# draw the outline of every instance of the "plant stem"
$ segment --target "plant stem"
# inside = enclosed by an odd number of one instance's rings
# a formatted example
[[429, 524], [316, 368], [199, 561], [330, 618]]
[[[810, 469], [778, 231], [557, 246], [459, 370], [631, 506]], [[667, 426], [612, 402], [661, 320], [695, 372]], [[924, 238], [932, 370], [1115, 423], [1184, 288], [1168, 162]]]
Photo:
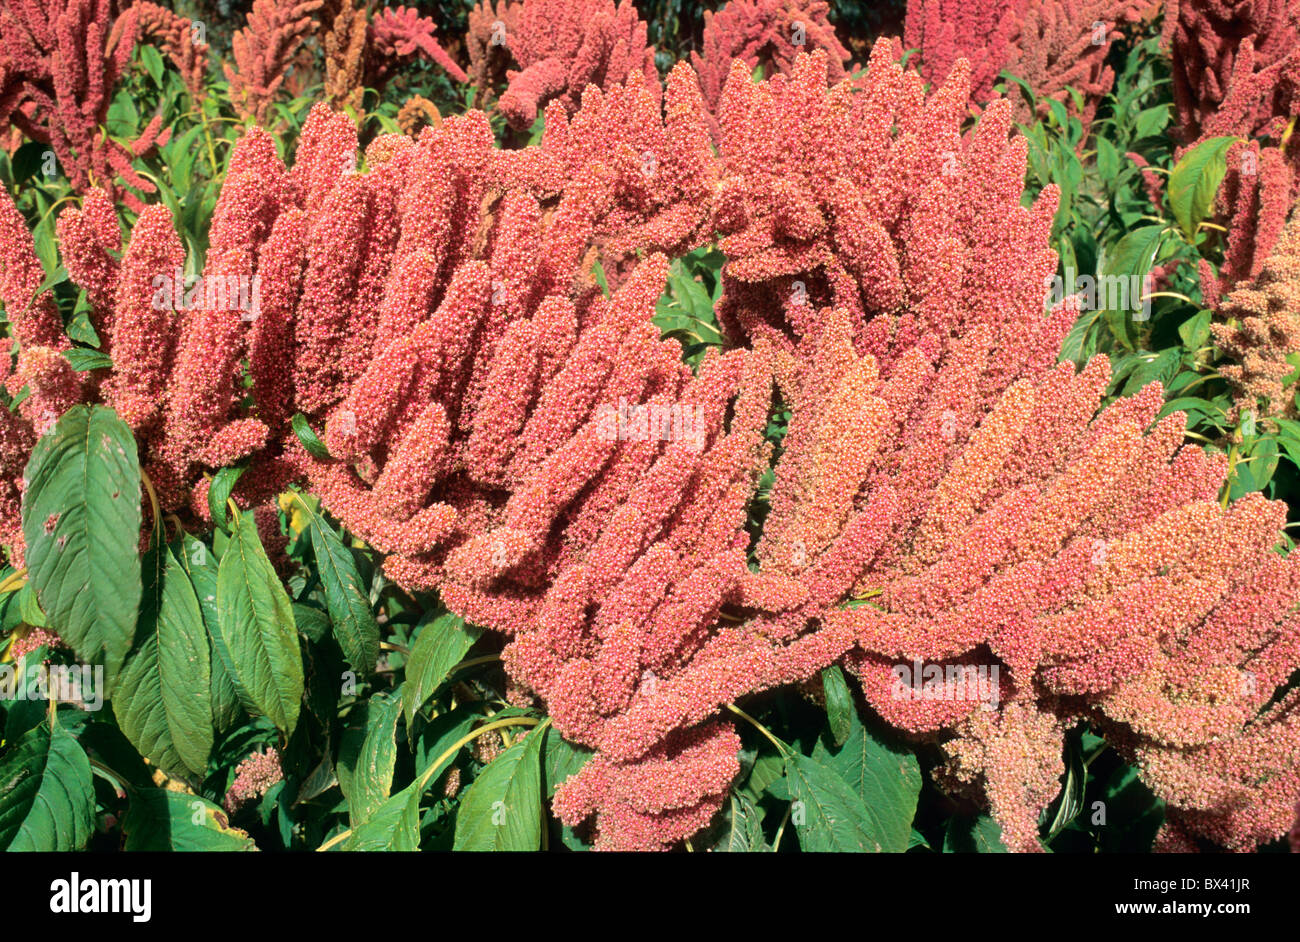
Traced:
[[769, 740], [774, 744], [784, 758], [792, 753], [788, 746], [776, 737], [764, 726], [751, 716], [733, 704], [727, 704], [727, 709], [749, 722]]

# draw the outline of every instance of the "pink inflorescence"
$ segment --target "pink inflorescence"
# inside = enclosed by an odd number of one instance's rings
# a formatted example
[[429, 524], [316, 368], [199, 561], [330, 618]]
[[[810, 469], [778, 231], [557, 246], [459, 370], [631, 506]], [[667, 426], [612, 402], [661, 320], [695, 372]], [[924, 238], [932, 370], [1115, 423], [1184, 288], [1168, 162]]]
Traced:
[[236, 766], [234, 778], [224, 800], [225, 811], [232, 814], [250, 802], [262, 797], [274, 785], [282, 781], [284, 776], [279, 752], [273, 747], [269, 747], [265, 752], [253, 752]]
[[[1146, 4], [1143, 0], [935, 0], [909, 0], [903, 44], [920, 50], [922, 75], [933, 82], [947, 75], [960, 57], [968, 60], [972, 66], [971, 100], [981, 106], [993, 98], [993, 88], [1004, 70], [1025, 81], [1033, 90], [1043, 115], [1049, 99], [1059, 100], [1080, 117], [1086, 131], [1102, 98], [1111, 88], [1114, 74], [1105, 62], [1122, 23], [1135, 21]], [[1017, 118], [1027, 120], [1030, 111], [1016, 94]], [[1071, 87], [1082, 96], [1083, 106], [1080, 111], [1070, 92]]]
[[529, 129], [546, 102], [558, 99], [570, 113], [577, 109], [584, 90], [589, 84], [605, 89], [626, 82], [631, 75], [639, 73], [657, 98], [659, 86], [652, 48], [647, 45], [647, 29], [630, 0], [581, 0], [523, 0], [517, 16], [517, 25], [507, 33], [507, 45], [520, 70], [509, 74], [509, 86], [498, 101], [498, 108], [514, 128]]
[[0, 132], [14, 125], [29, 139], [50, 146], [61, 170], [79, 193], [98, 183], [137, 212], [144, 205], [136, 193], [155, 193], [155, 185], [135, 171], [132, 163], [168, 141], [171, 129], [162, 129], [162, 115], [155, 116], [132, 143], [125, 145], [110, 138], [104, 128], [116, 84], [128, 66], [141, 29], [141, 16], [150, 17], [149, 5], [129, 5], [118, 14], [119, 5], [109, 0], [35, 0], [23, 3], [9, 3], [0, 8]]
[[735, 59], [742, 60], [751, 71], [761, 67], [765, 75], [790, 71], [799, 52], [826, 51], [827, 81], [832, 84], [844, 78], [850, 54], [839, 41], [827, 17], [829, 5], [819, 0], [732, 0], [716, 12], [705, 11], [701, 52], [692, 52], [691, 61], [698, 74], [708, 111], [706, 116], [714, 137], [718, 132], [716, 115], [725, 82]]
[[[1057, 790], [1063, 731], [1083, 717], [1105, 732], [1172, 808], [1185, 830], [1231, 848], [1249, 848], [1284, 833], [1296, 789], [1294, 698], [1268, 705], [1300, 657], [1300, 620], [1293, 614], [1300, 560], [1274, 552], [1286, 508], [1254, 495], [1221, 507], [1224, 462], [1183, 441], [1183, 415], [1156, 418], [1164, 399], [1158, 384], [1101, 409], [1110, 373], [1104, 356], [1081, 370], [1054, 361], [1076, 310], [1069, 302], [1045, 312], [1042, 285], [1056, 264], [1047, 242], [1053, 194], [1028, 211], [1018, 206], [1025, 151], [1007, 139], [1006, 105], [993, 102], [972, 132], [960, 134], [966, 79], [964, 62], [928, 99], [878, 46], [859, 105], [824, 87], [815, 66], [761, 88], [737, 73], [724, 94], [720, 226], [728, 261], [723, 305], [738, 333], [775, 341], [775, 380], [792, 412], [746, 599], [758, 624], [818, 627], [830, 652], [845, 644], [867, 701], [891, 724], [940, 743], [950, 760], [936, 772], [942, 785], [984, 797], [1014, 849], [1038, 849], [1036, 821]], [[894, 668], [914, 664], [998, 668], [998, 677], [981, 696], [899, 697]], [[797, 146], [763, 153], [764, 142], [796, 111], [813, 129]], [[797, 184], [801, 167], [817, 168], [821, 188]], [[849, 239], [873, 239], [855, 268]]]

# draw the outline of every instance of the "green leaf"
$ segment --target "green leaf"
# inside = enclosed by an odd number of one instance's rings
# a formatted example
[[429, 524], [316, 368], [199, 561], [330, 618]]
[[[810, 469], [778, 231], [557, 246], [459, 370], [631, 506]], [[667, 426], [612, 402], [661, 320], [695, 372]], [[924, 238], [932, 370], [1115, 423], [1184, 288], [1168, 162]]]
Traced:
[[0, 760], [0, 846], [10, 851], [70, 851], [83, 849], [93, 829], [95, 802], [91, 768], [85, 752], [72, 735], [56, 723], [51, 731], [48, 720], [24, 734]]
[[450, 672], [462, 659], [481, 633], [481, 628], [467, 624], [460, 617], [447, 613], [436, 618], [422, 629], [411, 649], [405, 669], [405, 681], [402, 688], [402, 701], [408, 727], [412, 724], [414, 715], [445, 680]]
[[1104, 137], [1098, 137], [1096, 161], [1098, 174], [1102, 180], [1115, 180], [1119, 175], [1121, 164], [1119, 151], [1111, 141]]
[[246, 469], [246, 465], [220, 468], [210, 483], [207, 494], [208, 508], [214, 523], [223, 529], [229, 529], [229, 497], [240, 478]]
[[852, 731], [856, 712], [850, 692], [841, 669], [835, 664], [821, 671], [822, 682], [829, 725], [836, 746], [843, 745]]
[[86, 663], [103, 663], [109, 690], [132, 643], [142, 592], [140, 560], [136, 549], [141, 525], [140, 489], [141, 481], [136, 445], [129, 428], [110, 408], [79, 405], [69, 409], [36, 445], [25, 472], [27, 484], [22, 500], [22, 524], [30, 579], [49, 622]]
[[1162, 104], [1143, 109], [1137, 116], [1135, 129], [1136, 137], [1141, 138], [1149, 137], [1159, 134], [1168, 123], [1170, 116], [1169, 105]]
[[381, 691], [371, 697], [368, 704], [366, 733], [350, 777], [348, 800], [351, 824], [354, 828], [367, 820], [390, 796], [396, 759], [396, 728], [401, 709], [400, 698]]
[[887, 852], [904, 852], [907, 848], [922, 782], [922, 777], [918, 761], [910, 751], [897, 750], [877, 740], [853, 713], [850, 731], [842, 748], [832, 754], [820, 740], [814, 750], [813, 758], [840, 775], [867, 810], [867, 828], [874, 840]]
[[719, 852], [761, 852], [769, 850], [762, 826], [763, 814], [745, 795], [733, 792], [730, 799], [730, 817], [729, 826], [725, 835], [712, 849]]
[[1074, 820], [1081, 810], [1087, 778], [1087, 771], [1079, 743], [1072, 738], [1069, 742], [1066, 759], [1066, 772], [1058, 806], [1047, 833], [1049, 841]]
[[547, 798], [553, 797], [556, 789], [584, 766], [593, 753], [588, 749], [568, 743], [553, 727], [548, 726], [545, 732], [544, 756], [543, 758]]
[[122, 826], [126, 851], [232, 852], [257, 850], [255, 843], [246, 832], [230, 826], [226, 814], [214, 804], [193, 794], [157, 788], [133, 791]]
[[111, 356], [101, 351], [82, 347], [72, 347], [62, 352], [64, 356], [76, 371], [88, 371], [98, 369], [111, 368], [112, 364]]
[[158, 49], [148, 44], [139, 46], [141, 60], [146, 70], [158, 87], [162, 88], [163, 80], [164, 64]]
[[420, 791], [414, 782], [401, 791], [384, 801], [364, 823], [356, 828], [341, 848], [348, 851], [384, 851], [405, 852], [419, 850], [419, 809]]
[[295, 622], [300, 633], [313, 643], [320, 644], [330, 632], [330, 620], [327, 614], [318, 608], [306, 604], [294, 602], [292, 606]]
[[1214, 200], [1226, 171], [1226, 155], [1228, 150], [1238, 139], [1230, 135], [1206, 140], [1187, 151], [1171, 171], [1168, 182], [1167, 193], [1171, 212], [1188, 241], [1193, 241], [1200, 223], [1212, 212]]
[[330, 455], [326, 447], [311, 427], [306, 417], [301, 413], [296, 413], [291, 420], [292, 427], [300, 442], [312, 457], [322, 461], [330, 460]]
[[1207, 309], [1201, 311], [1178, 326], [1178, 332], [1184, 346], [1191, 351], [1196, 351], [1210, 339], [1211, 312]]
[[304, 686], [302, 656], [291, 603], [259, 540], [255, 525], [244, 516], [234, 516], [231, 538], [218, 566], [216, 601], [218, 633], [216, 646], [244, 707], [249, 712], [266, 716], [288, 735], [297, 723]]
[[1167, 228], [1162, 224], [1152, 224], [1134, 229], [1127, 233], [1104, 261], [1104, 276], [1098, 279], [1098, 291], [1097, 306], [1104, 311], [1103, 317], [1117, 339], [1130, 349], [1135, 347], [1130, 325], [1141, 308], [1141, 295], [1146, 289], [1146, 279], [1160, 252], [1167, 234]]
[[183, 567], [167, 547], [159, 547], [149, 552], [164, 554], [162, 580], [155, 608], [155, 592], [147, 592], [142, 621], [148, 633], [126, 661], [112, 700], [113, 710], [121, 729], [140, 754], [172, 776], [188, 771], [199, 777], [205, 772], [213, 740], [211, 704], [209, 698], [211, 675], [209, 643], [195, 591]]
[[517, 741], [492, 761], [477, 777], [464, 795], [457, 814], [453, 849], [473, 851], [534, 851], [540, 848], [542, 818], [540, 753], [544, 737], [534, 728], [522, 741]]
[[380, 649], [380, 630], [372, 610], [366, 585], [358, 571], [353, 557], [338, 534], [323, 518], [300, 499], [299, 505], [308, 522], [312, 548], [335, 636], [350, 666], [360, 675], [367, 676], [374, 671]]
[[950, 819], [944, 838], [944, 853], [1008, 853], [1007, 847], [1002, 843], [1000, 826], [989, 815], [982, 815], [976, 818], [968, 817], [955, 817]]
[[837, 772], [813, 758], [793, 753], [785, 759], [786, 780], [793, 804], [791, 818], [798, 832], [802, 850], [816, 852], [880, 852], [886, 849], [874, 826], [871, 813], [859, 796]]
[[240, 705], [236, 689], [224, 662], [217, 652], [215, 640], [219, 635], [216, 604], [218, 564], [214, 554], [206, 545], [189, 534], [182, 534], [177, 558], [189, 577], [194, 589], [210, 647], [211, 680], [209, 701], [213, 723], [217, 731], [224, 732], [236, 725], [240, 712]]

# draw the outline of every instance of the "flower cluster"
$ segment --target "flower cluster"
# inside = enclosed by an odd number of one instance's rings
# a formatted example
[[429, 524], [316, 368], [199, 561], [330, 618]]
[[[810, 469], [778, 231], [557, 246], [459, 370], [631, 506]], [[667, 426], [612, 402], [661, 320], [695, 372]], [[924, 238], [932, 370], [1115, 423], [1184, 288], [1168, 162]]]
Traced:
[[1168, 4], [1162, 39], [1172, 53], [1174, 95], [1183, 143], [1220, 135], [1254, 136], [1264, 134], [1279, 137], [1278, 117], [1295, 113], [1300, 97], [1300, 4], [1294, 0], [1183, 0]]
[[162, 128], [162, 116], [155, 116], [129, 147], [111, 139], [103, 129], [116, 84], [130, 61], [140, 30], [142, 7], [132, 6], [116, 17], [112, 0], [35, 0], [29, 3], [6, 4], [0, 10], [0, 132], [12, 125], [30, 139], [49, 146], [75, 189], [84, 193], [93, 183], [106, 188], [136, 211], [143, 205], [136, 193], [154, 193], [157, 188], [133, 169], [133, 162], [169, 140], [171, 130]]
[[1296, 370], [1286, 358], [1300, 348], [1300, 213], [1295, 212], [1254, 280], [1237, 286], [1218, 306], [1216, 313], [1222, 320], [1213, 324], [1212, 329], [1219, 348], [1233, 361], [1220, 366], [1220, 373], [1234, 386], [1238, 407], [1254, 410], [1262, 416], [1294, 416], [1295, 406], [1283, 383]]
[[204, 83], [208, 64], [208, 48], [206, 43], [199, 40], [195, 32], [195, 24], [189, 19], [178, 15], [166, 8], [148, 0], [141, 0], [135, 5], [139, 9], [141, 38], [157, 45], [180, 73], [193, 101], [199, 102], [207, 95]]
[[262, 752], [254, 752], [239, 763], [235, 770], [235, 776], [224, 799], [225, 811], [232, 814], [248, 803], [262, 797], [274, 785], [282, 781], [284, 776], [279, 753], [273, 746]]
[[564, 192], [583, 193], [593, 215], [593, 240], [611, 283], [616, 283], [636, 252], [660, 251], [676, 257], [707, 239], [718, 173], [705, 124], [707, 113], [691, 67], [679, 63], [668, 76], [661, 107], [659, 82], [649, 89], [635, 72], [626, 85], [616, 85], [605, 91], [590, 86], [584, 94], [581, 109], [570, 118], [559, 101], [547, 106], [545, 133], [540, 146], [501, 154], [510, 176], [544, 204], [553, 204]]
[[230, 85], [230, 98], [240, 114], [261, 124], [266, 121], [269, 108], [285, 80], [287, 71], [295, 54], [314, 29], [312, 14], [322, 6], [323, 0], [254, 0], [244, 28], [235, 33], [232, 40], [231, 62], [222, 66]]
[[[1021, 205], [1027, 144], [1012, 134], [1013, 106], [977, 90], [991, 64], [958, 60], [931, 88], [881, 40], [862, 75], [829, 84], [846, 58], [832, 36], [769, 51], [779, 71], [755, 82], [745, 57], [769, 55], [746, 39], [715, 99], [686, 63], [660, 83], [631, 4], [525, 2], [476, 12], [501, 24], [518, 65], [499, 107], [519, 127], [547, 107], [541, 143], [502, 151], [483, 111], [435, 119], [417, 135], [380, 134], [361, 152], [354, 120], [319, 103], [308, 116], [289, 167], [266, 132], [254, 126], [233, 147], [200, 272], [186, 272], [186, 252], [165, 206], [145, 207], [125, 242], [108, 194], [93, 190], [57, 220], [65, 270], [85, 292], [109, 367], [72, 371], [61, 321], [21, 215], [0, 200], [0, 292], [19, 355], [4, 359], [6, 389], [22, 403], [0, 411], [0, 539], [16, 535], [22, 462], [39, 432], [73, 401], [110, 404], [136, 432], [143, 467], [164, 509], [206, 517], [207, 473], [241, 464], [234, 499], [254, 509], [273, 555], [284, 540], [268, 502], [291, 483], [308, 487], [346, 528], [384, 556], [384, 576], [408, 590], [434, 590], [457, 616], [502, 634], [513, 695], [540, 698], [558, 732], [596, 755], [555, 792], [554, 809], [571, 826], [593, 819], [601, 849], [663, 849], [692, 836], [718, 811], [739, 768], [739, 737], [722, 710], [738, 698], [845, 663], [882, 719], [943, 751], [936, 782], [987, 803], [1013, 850], [1038, 849], [1038, 816], [1058, 792], [1065, 732], [1083, 719], [1108, 738], [1171, 809], [1161, 846], [1253, 847], [1289, 829], [1299, 788], [1300, 694], [1276, 695], [1300, 661], [1300, 555], [1275, 552], [1286, 508], [1256, 495], [1220, 502], [1226, 462], [1184, 441], [1184, 415], [1161, 416], [1161, 386], [1106, 404], [1110, 362], [1056, 363], [1078, 302], [1044, 305], [1056, 189]], [[1241, 390], [1272, 400], [1284, 349], [1295, 346], [1295, 228], [1223, 302], [1239, 315], [1219, 343], [1242, 348]], [[718, 319], [734, 349], [708, 351], [693, 370], [651, 322], [674, 257], [716, 235], [726, 257]], [[236, 50], [243, 106], [263, 115], [316, 3], [258, 3]], [[980, 6], [986, 33], [1081, 59], [1069, 82], [1108, 82], [1068, 28], [1092, 5]], [[985, 700], [896, 696], [899, 663], [956, 672], [995, 666]], [[232, 811], [283, 777], [275, 750], [241, 762], [226, 801]], [[430, 55], [422, 19], [396, 10], [365, 41]], [[359, 34], [354, 15], [334, 46], [348, 75]], [[791, 4], [743, 4], [732, 23], [791, 12]], [[789, 415], [778, 452], [768, 434], [776, 401]], [[474, 61], [490, 70], [490, 34]], [[825, 10], [808, 4], [809, 29]]]
[[498, 102], [498, 108], [514, 128], [528, 129], [546, 102], [558, 99], [570, 113], [577, 109], [584, 89], [591, 84], [605, 89], [624, 82], [635, 72], [644, 76], [646, 86], [657, 95], [659, 86], [652, 48], [647, 45], [647, 29], [630, 0], [621, 0], [616, 7], [614, 0], [523, 0], [517, 15], [517, 28], [506, 33], [508, 49], [521, 70], [509, 73], [509, 86]]
[[[993, 87], [1004, 69], [1027, 82], [1039, 100], [1040, 111], [1046, 113], [1046, 100], [1055, 99], [1076, 110], [1070, 87], [1083, 95], [1084, 104], [1079, 116], [1086, 129], [1100, 100], [1111, 89], [1113, 74], [1105, 62], [1120, 24], [1138, 19], [1144, 0], [991, 0], [973, 3], [950, 0], [910, 0], [905, 27], [905, 45], [920, 50], [922, 74], [931, 81], [945, 77], [959, 58], [966, 58], [972, 66], [971, 101], [981, 105], [993, 98]], [[1018, 104], [1020, 121], [1027, 118], [1025, 106]]]
[[1035, 341], [1035, 323], [1008, 317], [1004, 312], [1041, 310], [1044, 280], [1054, 272], [1055, 257], [1046, 245], [1056, 192], [1048, 189], [1030, 210], [1019, 205], [1026, 157], [1023, 139], [1008, 140], [1012, 117], [1006, 101], [991, 104], [975, 131], [963, 136], [969, 74], [963, 61], [928, 99], [918, 74], [902, 69], [884, 40], [874, 48], [866, 74], [854, 85], [845, 82], [827, 91], [821, 52], [801, 58], [791, 74], [755, 85], [742, 65], [734, 68], [723, 95], [720, 153], [723, 170], [715, 219], [727, 258], [719, 320], [732, 336], [769, 337], [782, 344], [811, 334], [824, 307], [842, 307], [853, 317], [855, 341], [886, 367], [914, 344], [933, 346], [940, 337], [984, 323], [996, 335], [998, 346], [1017, 350]]
[[[967, 75], [961, 66], [926, 99], [877, 47], [864, 86], [877, 111], [854, 136], [854, 105], [800, 71], [766, 89], [739, 73], [723, 94], [724, 159], [739, 196], [719, 199], [730, 290], [739, 287], [736, 322], [750, 335], [785, 341], [774, 375], [791, 415], [746, 603], [760, 624], [817, 625], [829, 652], [846, 651], [868, 702], [891, 724], [938, 741], [950, 759], [937, 773], [944, 786], [983, 794], [1013, 849], [1036, 849], [1038, 815], [1056, 793], [1065, 728], [1086, 717], [1136, 763], [1146, 781], [1178, 810], [1183, 827], [1230, 847], [1250, 847], [1284, 832], [1294, 800], [1296, 732], [1287, 700], [1262, 712], [1300, 655], [1300, 621], [1292, 615], [1300, 561], [1273, 553], [1286, 508], [1253, 495], [1225, 508], [1218, 501], [1225, 463], [1184, 442], [1181, 413], [1155, 420], [1164, 398], [1158, 384], [1100, 410], [1109, 377], [1108, 360], [1096, 358], [1081, 373], [1054, 360], [1076, 311], [1068, 303], [1044, 314], [1041, 286], [1056, 264], [1046, 246], [1054, 193], [1026, 211], [1017, 204], [1025, 151], [1007, 140], [1008, 108], [995, 102], [968, 136], [959, 134]], [[952, 667], [991, 663], [1001, 667], [998, 695], [985, 701], [896, 697], [894, 666], [901, 662]], [[852, 268], [848, 237], [877, 231], [868, 267]], [[799, 166], [819, 168], [822, 191], [797, 183]], [[796, 112], [808, 128], [802, 135], [778, 133]], [[779, 154], [761, 148], [773, 136], [798, 142]], [[791, 277], [804, 285], [802, 308], [791, 306]], [[998, 278], [979, 290], [965, 280], [993, 270]], [[873, 158], [854, 163], [854, 148], [874, 145]], [[761, 168], [772, 163], [781, 175], [769, 183]]]
[[359, 110], [364, 88], [381, 89], [401, 66], [420, 56], [437, 63], [457, 81], [466, 81], [467, 75], [434, 38], [435, 24], [430, 17], [421, 17], [416, 9], [408, 7], [384, 7], [371, 18], [366, 7], [349, 0], [339, 6], [324, 37], [325, 67], [325, 91], [328, 101], [337, 108], [346, 105]]
[[818, 0], [734, 0], [717, 12], [705, 11], [701, 52], [692, 52], [692, 59], [709, 111], [710, 128], [716, 138], [718, 131], [715, 115], [733, 60], [741, 59], [751, 71], [760, 67], [765, 75], [790, 71], [798, 53], [821, 49], [826, 51], [827, 81], [832, 84], [843, 78], [850, 54], [839, 41], [827, 18], [828, 4]]
[[469, 79], [476, 89], [474, 106], [482, 106], [487, 96], [495, 93], [507, 83], [507, 74], [514, 62], [509, 48], [510, 38], [517, 30], [523, 0], [482, 0], [479, 4], [471, 9], [467, 17], [467, 32], [465, 40], [470, 61]]

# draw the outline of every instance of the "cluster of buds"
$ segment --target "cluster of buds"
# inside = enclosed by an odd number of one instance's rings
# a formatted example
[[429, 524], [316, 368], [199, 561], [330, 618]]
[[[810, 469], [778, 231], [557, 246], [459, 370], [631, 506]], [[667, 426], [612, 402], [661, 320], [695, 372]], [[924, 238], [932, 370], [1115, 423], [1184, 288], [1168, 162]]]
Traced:
[[[1113, 72], [1105, 63], [1121, 24], [1136, 21], [1147, 4], [1144, 0], [990, 0], [974, 3], [963, 0], [909, 0], [905, 28], [905, 46], [920, 49], [922, 75], [933, 81], [945, 77], [960, 57], [972, 64], [971, 101], [981, 106], [992, 98], [994, 86], [1004, 70], [1026, 81], [1039, 100], [1040, 115], [1047, 114], [1047, 100], [1061, 101], [1088, 127], [1100, 101], [1113, 85]], [[1031, 117], [1026, 104], [1017, 103], [1017, 120], [1025, 121]], [[1079, 109], [1070, 89], [1082, 95], [1083, 107]]]
[[47, 145], [76, 191], [83, 192], [95, 185], [103, 187], [138, 211], [143, 204], [131, 188], [142, 193], [154, 193], [157, 187], [134, 171], [132, 163], [167, 142], [171, 130], [161, 128], [162, 116], [155, 116], [129, 147], [112, 140], [104, 129], [115, 86], [129, 64], [141, 29], [142, 7], [133, 5], [117, 16], [114, 0], [36, 0], [28, 3], [6, 4], [0, 11], [0, 132], [14, 126], [31, 140]]
[[468, 12], [465, 42], [470, 62], [469, 79], [476, 89], [474, 103], [476, 107], [483, 105], [487, 96], [497, 94], [507, 83], [507, 74], [515, 63], [510, 51], [510, 38], [517, 30], [523, 0], [482, 0]]
[[1294, 397], [1288, 394], [1287, 380], [1296, 370], [1287, 358], [1300, 349], [1300, 214], [1294, 213], [1254, 279], [1240, 284], [1218, 303], [1212, 331], [1219, 348], [1231, 361], [1220, 366], [1219, 371], [1233, 386], [1238, 407], [1269, 417], [1293, 417], [1295, 413]]
[[312, 14], [322, 7], [323, 0], [254, 0], [243, 29], [236, 31], [232, 39], [231, 62], [222, 66], [230, 87], [230, 97], [237, 111], [244, 117], [261, 124], [266, 122], [270, 107], [284, 83], [296, 53], [316, 28]]
[[707, 116], [713, 136], [718, 137], [716, 114], [725, 82], [735, 59], [742, 60], [751, 71], [761, 68], [764, 75], [789, 72], [799, 53], [826, 50], [827, 82], [833, 84], [844, 78], [850, 53], [839, 41], [827, 17], [829, 5], [821, 0], [733, 0], [716, 12], [705, 10], [701, 52], [692, 52], [691, 61], [696, 71], [709, 111]]
[[149, 0], [141, 0], [134, 5], [139, 9], [141, 38], [157, 45], [162, 53], [168, 57], [180, 74], [193, 102], [200, 102], [206, 95], [205, 81], [208, 64], [208, 49], [201, 25]]
[[283, 780], [284, 776], [279, 753], [273, 746], [262, 752], [253, 752], [238, 764], [235, 770], [235, 776], [226, 795], [223, 803], [227, 813], [233, 814], [249, 803], [263, 796], [273, 786]]
[[[653, 48], [647, 45], [647, 27], [629, 0], [579, 0], [523, 0], [517, 15], [517, 29], [506, 32], [506, 44], [520, 70], [508, 73], [509, 85], [498, 101], [498, 109], [515, 129], [529, 129], [544, 105], [558, 99], [570, 113], [578, 109], [584, 89], [591, 84], [605, 89], [626, 82], [632, 73], [639, 73], [645, 78], [645, 86], [657, 95], [659, 87]], [[489, 26], [496, 33], [495, 20]]]
[[[994, 102], [971, 133], [959, 133], [968, 73], [961, 64], [928, 99], [878, 46], [858, 104], [815, 79], [820, 63], [764, 88], [738, 73], [723, 94], [724, 170], [719, 214], [735, 323], [745, 335], [777, 341], [776, 380], [792, 413], [745, 602], [752, 622], [816, 627], [829, 651], [844, 651], [872, 709], [905, 732], [938, 740], [950, 759], [936, 774], [945, 787], [982, 794], [1015, 849], [1037, 849], [1037, 820], [1058, 789], [1064, 731], [1083, 717], [1105, 733], [1179, 813], [1182, 827], [1229, 847], [1250, 847], [1285, 832], [1295, 797], [1297, 732], [1290, 700], [1267, 706], [1300, 658], [1300, 623], [1291, 612], [1300, 580], [1300, 561], [1274, 553], [1286, 508], [1255, 495], [1221, 507], [1224, 461], [1184, 442], [1181, 413], [1156, 420], [1164, 398], [1158, 384], [1100, 410], [1110, 375], [1105, 357], [1078, 372], [1055, 358], [1076, 311], [1068, 301], [1044, 313], [1040, 286], [1056, 265], [1046, 243], [1056, 194], [1047, 189], [1033, 209], [1019, 208], [1024, 145], [1007, 141], [1008, 106]], [[997, 689], [966, 697], [900, 695], [898, 668], [931, 665], [945, 678], [990, 665]], [[810, 127], [779, 154], [761, 149], [797, 112]], [[874, 233], [871, 250], [852, 253], [848, 239]], [[800, 308], [790, 305], [791, 278], [805, 285]], [[997, 273], [984, 289], [969, 281]]]
[[[1300, 4], [1295, 0], [1181, 0], [1167, 5], [1162, 40], [1171, 53], [1174, 98], [1178, 114], [1179, 132], [1185, 144], [1220, 135], [1279, 137], [1288, 116], [1294, 115], [1300, 100]], [[1294, 144], [1289, 152], [1293, 161], [1297, 153]]]
[[[31, 392], [0, 430], [0, 464], [38, 432], [42, 410], [97, 398], [130, 423], [162, 505], [206, 514], [205, 471], [246, 462], [234, 496], [254, 507], [296, 482], [385, 557], [384, 574], [404, 588], [437, 591], [451, 612], [507, 637], [503, 660], [514, 684], [543, 699], [557, 731], [597, 755], [555, 793], [555, 810], [571, 826], [593, 817], [602, 849], [672, 847], [709, 822], [738, 771], [739, 740], [722, 707], [758, 690], [805, 681], [837, 661], [857, 675], [866, 702], [886, 721], [945, 750], [939, 783], [984, 799], [1013, 849], [1037, 849], [1037, 817], [1057, 792], [1065, 730], [1083, 718], [1106, 735], [1172, 809], [1165, 845], [1198, 836], [1230, 848], [1252, 847], [1289, 829], [1297, 791], [1297, 694], [1273, 699], [1300, 660], [1300, 558], [1274, 552], [1285, 509], [1256, 495], [1221, 505], [1224, 461], [1184, 442], [1182, 414], [1162, 417], [1159, 385], [1102, 408], [1110, 370], [1104, 356], [1077, 371], [1055, 361], [1078, 304], [1043, 305], [1055, 189], [1021, 206], [1026, 153], [1006, 101], [992, 101], [968, 131], [971, 72], [963, 59], [932, 92], [879, 42], [864, 75], [829, 87], [823, 49], [758, 83], [737, 60], [718, 98], [716, 157], [697, 75], [679, 64], [663, 92], [656, 77], [632, 65], [645, 41], [634, 31], [607, 89], [546, 84], [547, 132], [539, 146], [502, 152], [482, 111], [448, 118], [418, 134], [377, 136], [360, 156], [352, 119], [318, 104], [304, 126], [291, 169], [256, 127], [236, 144], [212, 224], [202, 286], [249, 287], [252, 306], [178, 303], [156, 280], [184, 269], [184, 251], [165, 208], [147, 207], [124, 246], [108, 197], [94, 192], [58, 220], [66, 270], [85, 289], [110, 367], [74, 375], [59, 352], [68, 345], [18, 211], [0, 204], [0, 292], [21, 350], [16, 375]], [[713, 229], [727, 258], [719, 319], [738, 349], [710, 352], [693, 371], [651, 322], [673, 255], [704, 241]], [[587, 53], [607, 48], [632, 8], [595, 3], [577, 65], [566, 58], [574, 8], [525, 0], [520, 23], [549, 12], [556, 49], [532, 77], [587, 83]], [[899, 695], [899, 665], [980, 681], [983, 698]], [[775, 390], [790, 414], [760, 535], [748, 528], [761, 477], [775, 459], [767, 431]], [[241, 763], [229, 801], [236, 807], [279, 779], [277, 755]], [[320, 434], [305, 445], [290, 427], [298, 413]]]
[[466, 74], [434, 37], [436, 27], [432, 18], [420, 16], [417, 9], [409, 7], [384, 7], [371, 16], [367, 6], [357, 6], [354, 0], [347, 0], [340, 4], [324, 36], [325, 70], [325, 91], [328, 101], [336, 107], [348, 106], [360, 109], [364, 88], [382, 89], [399, 68], [420, 56], [435, 62], [457, 81], [466, 81]]

